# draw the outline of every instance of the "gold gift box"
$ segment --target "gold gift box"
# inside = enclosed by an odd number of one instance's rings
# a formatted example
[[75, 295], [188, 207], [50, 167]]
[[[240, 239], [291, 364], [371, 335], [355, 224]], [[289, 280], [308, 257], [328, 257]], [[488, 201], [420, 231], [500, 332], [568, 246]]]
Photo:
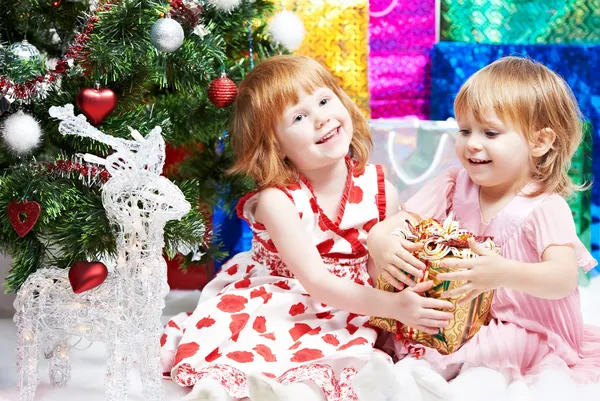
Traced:
[[[453, 268], [444, 268], [439, 265], [444, 260], [473, 258], [478, 256], [471, 251], [468, 244], [468, 237], [475, 237], [476, 241], [489, 249], [500, 252], [490, 237], [479, 237], [460, 229], [458, 223], [450, 216], [442, 223], [432, 219], [423, 220], [413, 227], [397, 230], [393, 233], [414, 242], [424, 242], [424, 249], [414, 254], [427, 265], [422, 279], [411, 278], [416, 281], [433, 280], [433, 287], [422, 295], [443, 300], [441, 293], [464, 285], [467, 281], [442, 281], [437, 279], [437, 274], [458, 271]], [[478, 332], [481, 327], [489, 322], [493, 291], [489, 291], [481, 294], [470, 302], [462, 305], [457, 304], [460, 299], [446, 299], [454, 305], [451, 311], [455, 315], [448, 328], [440, 329], [438, 334], [433, 335], [408, 327], [393, 319], [377, 317], [371, 317], [370, 324], [396, 334], [397, 338], [410, 343], [416, 342], [436, 350], [445, 355], [455, 352]], [[380, 276], [378, 276], [376, 288], [393, 292], [399, 291]]]

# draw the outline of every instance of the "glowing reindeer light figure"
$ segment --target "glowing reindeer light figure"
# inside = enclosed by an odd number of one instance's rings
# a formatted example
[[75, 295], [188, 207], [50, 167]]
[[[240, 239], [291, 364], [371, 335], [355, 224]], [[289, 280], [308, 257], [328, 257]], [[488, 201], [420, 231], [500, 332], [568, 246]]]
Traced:
[[84, 156], [88, 162], [104, 164], [112, 177], [102, 186], [102, 200], [108, 218], [117, 229], [116, 235], [118, 254], [116, 267], [100, 286], [79, 294], [73, 292], [65, 269], [45, 268], [32, 273], [19, 291], [15, 303], [16, 312], [14, 320], [17, 327], [17, 367], [21, 401], [33, 401], [38, 380], [37, 367], [40, 350], [49, 360], [51, 383], [56, 386], [65, 386], [70, 378], [69, 343], [72, 334], [92, 340], [105, 342], [108, 353], [108, 363], [106, 375], [106, 400], [111, 401], [126, 401], [128, 386], [127, 374], [135, 355], [139, 361], [144, 399], [155, 401], [163, 399], [159, 354], [161, 327], [160, 318], [168, 288], [165, 262], [162, 255], [164, 243], [164, 227], [167, 221], [181, 218], [191, 210], [180, 188], [161, 175], [165, 157], [165, 146], [160, 127], [155, 127], [145, 138], [132, 129], [133, 141], [112, 137], [101, 132], [89, 124], [83, 116], [75, 117], [72, 105], [50, 108], [50, 115], [61, 120], [59, 130], [62, 134], [88, 137], [111, 146], [116, 152], [104, 159], [89, 155]]

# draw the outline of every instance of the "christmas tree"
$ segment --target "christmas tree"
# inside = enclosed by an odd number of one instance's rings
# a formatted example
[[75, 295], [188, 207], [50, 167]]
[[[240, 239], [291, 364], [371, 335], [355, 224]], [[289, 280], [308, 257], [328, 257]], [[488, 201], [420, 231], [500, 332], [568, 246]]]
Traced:
[[111, 151], [106, 145], [80, 137], [63, 137], [58, 131], [58, 121], [49, 116], [50, 107], [71, 104], [102, 132], [118, 137], [129, 138], [130, 126], [145, 135], [156, 125], [161, 126], [170, 154], [184, 155], [184, 160], [164, 172], [176, 182], [194, 207], [182, 220], [169, 222], [165, 230], [165, 250], [169, 257], [181, 252], [189, 259], [198, 254], [215, 255], [214, 247], [205, 242], [204, 224], [215, 201], [224, 201], [227, 207], [253, 184], [243, 177], [226, 175], [231, 159], [226, 133], [232, 102], [236, 94], [235, 82], [239, 82], [258, 60], [283, 51], [268, 34], [268, 19], [279, 9], [267, 0], [152, 1], [36, 0], [14, 1], [0, 0], [0, 121], [0, 251], [12, 257], [13, 263], [6, 284], [7, 291], [16, 291], [31, 273], [42, 266], [68, 267], [80, 260], [92, 260], [115, 254], [115, 242], [101, 203], [100, 186], [109, 177], [106, 171], [83, 161], [79, 155], [87, 153], [104, 157]]

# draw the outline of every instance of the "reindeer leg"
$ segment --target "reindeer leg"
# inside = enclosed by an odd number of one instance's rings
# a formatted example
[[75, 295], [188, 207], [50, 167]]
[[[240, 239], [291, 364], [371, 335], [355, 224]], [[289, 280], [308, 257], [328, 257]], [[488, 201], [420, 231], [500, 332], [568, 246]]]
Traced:
[[49, 351], [46, 356], [50, 358], [49, 365], [50, 380], [54, 387], [63, 387], [67, 385], [70, 379], [71, 371], [71, 367], [69, 353], [69, 345], [70, 335], [66, 334], [60, 334], [52, 337]]
[[127, 375], [132, 362], [132, 350], [128, 343], [118, 342], [116, 343], [107, 343], [108, 359], [106, 378], [106, 401], [124, 401], [127, 399], [128, 387], [128, 380]]
[[25, 312], [18, 310], [15, 316], [15, 321], [17, 329], [17, 384], [19, 388], [19, 401], [33, 401], [38, 381], [38, 351], [39, 353], [38, 337], [39, 333], [36, 332], [36, 319], [31, 316], [25, 316]]
[[162, 377], [159, 360], [160, 358], [160, 351], [159, 336], [150, 336], [145, 342], [140, 344], [138, 352], [140, 365], [142, 383], [143, 387], [142, 393], [145, 401], [163, 401], [163, 394]]

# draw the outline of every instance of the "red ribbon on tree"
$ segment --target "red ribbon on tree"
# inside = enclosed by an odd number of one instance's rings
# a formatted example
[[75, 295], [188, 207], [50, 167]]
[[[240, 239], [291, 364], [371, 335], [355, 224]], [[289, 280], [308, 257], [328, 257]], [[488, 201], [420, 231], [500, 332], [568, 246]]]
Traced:
[[102, 6], [98, 5], [94, 11], [94, 14], [90, 16], [84, 31], [76, 34], [73, 41], [67, 48], [65, 53], [58, 62], [54, 70], [50, 70], [45, 74], [36, 77], [22, 83], [15, 83], [10, 78], [0, 74], [0, 95], [5, 95], [10, 92], [15, 97], [22, 100], [28, 99], [29, 100], [42, 89], [44, 83], [50, 84], [56, 82], [59, 76], [66, 73], [71, 66], [69, 61], [73, 62], [84, 61], [86, 54], [82, 52], [85, 48], [96, 23], [99, 18], [96, 14], [100, 11], [107, 10], [111, 7], [109, 1], [104, 1]]

